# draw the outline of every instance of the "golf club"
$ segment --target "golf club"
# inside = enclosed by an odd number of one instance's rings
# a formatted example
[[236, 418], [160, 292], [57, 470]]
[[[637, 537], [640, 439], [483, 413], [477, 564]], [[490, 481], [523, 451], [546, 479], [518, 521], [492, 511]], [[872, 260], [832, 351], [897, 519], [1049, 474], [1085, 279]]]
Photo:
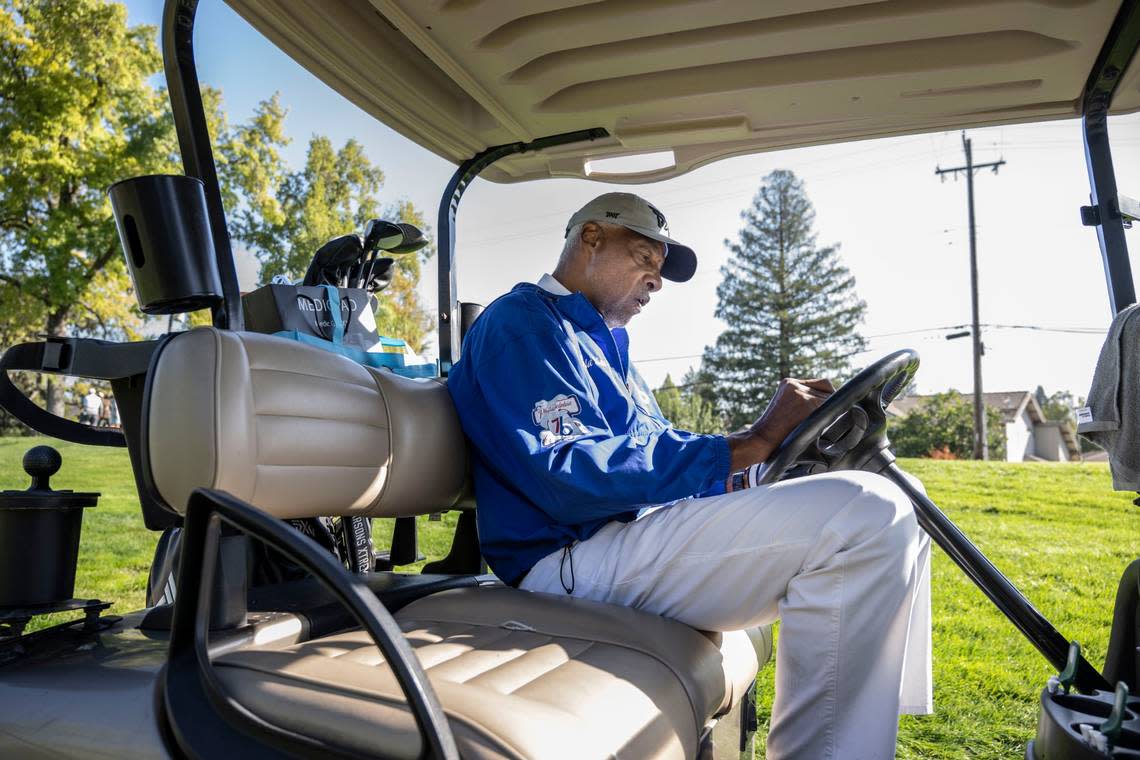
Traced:
[[395, 223], [384, 220], [375, 219], [369, 221], [365, 228], [363, 256], [357, 279], [357, 287], [367, 287], [372, 293], [384, 288], [390, 280], [390, 275], [380, 287], [373, 288], [369, 284], [373, 278], [378, 251], [383, 251], [399, 255], [411, 253], [419, 250], [428, 244], [428, 240], [416, 226], [403, 222]]
[[340, 286], [350, 267], [362, 257], [362, 248], [360, 238], [353, 234], [335, 238], [325, 243], [315, 254], [302, 281], [305, 286], [328, 284]]
[[361, 255], [360, 264], [355, 281], [355, 286], [359, 288], [364, 287], [370, 277], [378, 249], [386, 250], [393, 245], [398, 245], [403, 242], [404, 232], [396, 223], [380, 219], [372, 219], [367, 222], [364, 233], [363, 249]]

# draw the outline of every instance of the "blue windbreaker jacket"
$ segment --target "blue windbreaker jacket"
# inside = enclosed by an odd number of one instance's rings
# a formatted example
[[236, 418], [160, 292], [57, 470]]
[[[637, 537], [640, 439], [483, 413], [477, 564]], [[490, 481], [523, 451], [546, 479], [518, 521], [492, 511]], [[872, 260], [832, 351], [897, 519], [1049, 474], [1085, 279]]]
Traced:
[[492, 303], [474, 324], [463, 342], [461, 358], [449, 374], [448, 387], [471, 445], [478, 528], [483, 553], [494, 572], [505, 582], [516, 586], [539, 559], [570, 543], [587, 539], [609, 521], [632, 521], [641, 507], [723, 492], [729, 468], [729, 449], [725, 437], [676, 431], [664, 417], [646, 383], [629, 363], [627, 331], [608, 329], [601, 315], [582, 294], [557, 295], [525, 282]]

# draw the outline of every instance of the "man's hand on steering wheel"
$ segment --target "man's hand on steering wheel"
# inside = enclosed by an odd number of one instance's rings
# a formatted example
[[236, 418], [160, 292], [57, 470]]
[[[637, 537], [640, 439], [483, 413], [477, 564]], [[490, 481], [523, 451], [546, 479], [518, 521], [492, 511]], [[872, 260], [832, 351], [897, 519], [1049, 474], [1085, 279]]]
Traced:
[[802, 379], [788, 378], [780, 381], [775, 394], [760, 417], [747, 430], [733, 433], [728, 436], [731, 457], [730, 472], [736, 472], [752, 465], [766, 461], [790, 433], [834, 392], [833, 384], [827, 379]]
[[835, 392], [826, 380], [784, 380], [763, 414], [750, 429], [729, 435], [731, 474], [725, 490], [734, 491], [737, 476], [741, 475], [741, 488], [775, 482], [801, 463], [809, 468], [803, 474], [839, 469], [870, 469], [877, 472], [894, 460], [886, 434], [886, 410], [891, 401], [909, 385], [919, 366], [918, 353], [910, 349], [903, 349], [887, 355], [860, 371]]

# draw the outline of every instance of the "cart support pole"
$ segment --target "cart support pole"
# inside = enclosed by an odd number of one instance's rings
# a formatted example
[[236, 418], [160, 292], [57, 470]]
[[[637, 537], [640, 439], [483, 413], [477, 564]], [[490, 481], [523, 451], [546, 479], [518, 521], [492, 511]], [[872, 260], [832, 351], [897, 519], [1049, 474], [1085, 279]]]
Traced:
[[439, 349], [440, 372], [445, 377], [459, 357], [459, 317], [457, 307], [457, 278], [454, 260], [455, 238], [455, 222], [459, 204], [467, 187], [485, 169], [503, 157], [526, 152], [535, 152], [551, 147], [600, 139], [609, 135], [602, 127], [539, 138], [527, 143], [519, 142], [489, 147], [462, 163], [451, 178], [442, 196], [438, 210], [437, 231]]
[[[1064, 669], [1068, 658], [1069, 642], [989, 560], [925, 494], [911, 483], [890, 457], [881, 474], [899, 486], [911, 500], [919, 526], [942, 548], [973, 582], [1058, 671]], [[1113, 686], [1081, 655], [1074, 683], [1081, 691], [1087, 693], [1095, 689], [1111, 691]]]
[[1114, 315], [1136, 301], [1135, 287], [1129, 259], [1118, 193], [1109, 143], [1107, 118], [1112, 99], [1122, 74], [1126, 71], [1140, 44], [1140, 0], [1125, 0], [1117, 16], [1086, 84], [1082, 100], [1082, 124], [1087, 168], [1090, 182], [1090, 206], [1081, 208], [1084, 224], [1096, 227], [1102, 255], [1111, 307]]
[[242, 308], [236, 271], [208, 129], [195, 66], [193, 48], [193, 32], [198, 0], [166, 0], [162, 20], [162, 49], [165, 73], [180, 150], [186, 175], [204, 182], [207, 208], [224, 301], [213, 309], [213, 324], [221, 329], [243, 330]]

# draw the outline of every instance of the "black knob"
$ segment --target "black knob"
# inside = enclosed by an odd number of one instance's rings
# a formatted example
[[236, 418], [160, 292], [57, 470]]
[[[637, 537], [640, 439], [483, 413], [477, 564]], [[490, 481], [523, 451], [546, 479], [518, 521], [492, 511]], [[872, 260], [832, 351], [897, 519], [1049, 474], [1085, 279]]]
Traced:
[[47, 444], [30, 448], [25, 454], [22, 461], [24, 470], [32, 479], [30, 490], [39, 490], [50, 491], [49, 478], [60, 469], [62, 462], [61, 456], [57, 450]]

